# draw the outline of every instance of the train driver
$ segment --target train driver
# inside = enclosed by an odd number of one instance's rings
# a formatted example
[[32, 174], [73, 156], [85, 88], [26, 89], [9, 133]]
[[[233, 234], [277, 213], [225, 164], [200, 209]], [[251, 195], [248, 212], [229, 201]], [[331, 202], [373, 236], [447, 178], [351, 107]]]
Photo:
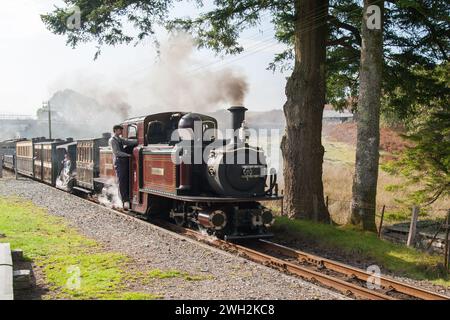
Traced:
[[129, 184], [129, 173], [130, 161], [131, 155], [125, 151], [125, 146], [129, 146], [134, 147], [139, 143], [135, 140], [131, 139], [126, 139], [122, 138], [123, 128], [121, 125], [115, 125], [113, 128], [114, 135], [109, 139], [109, 144], [112, 150], [113, 156], [113, 160], [115, 172], [119, 183], [119, 194], [123, 204], [123, 208], [127, 211], [130, 207]]

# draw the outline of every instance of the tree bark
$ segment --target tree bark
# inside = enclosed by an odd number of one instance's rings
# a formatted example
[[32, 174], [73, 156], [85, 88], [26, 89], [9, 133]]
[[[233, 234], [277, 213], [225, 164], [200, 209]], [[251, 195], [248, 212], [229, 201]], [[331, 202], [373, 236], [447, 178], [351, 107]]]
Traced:
[[327, 27], [328, 0], [295, 0], [296, 15], [295, 30], [295, 64], [293, 72], [286, 85], [286, 91], [287, 101], [284, 106], [284, 112], [286, 120], [286, 127], [281, 146], [284, 163], [284, 170], [285, 190], [284, 207], [286, 212], [290, 217], [310, 219], [327, 222], [330, 218], [324, 200], [322, 177], [322, 169], [324, 150], [321, 140], [322, 120], [326, 88], [325, 75]]
[[[379, 147], [380, 133], [379, 128], [381, 96], [381, 82], [383, 59], [383, 11], [384, 1], [374, 0], [364, 0], [364, 6], [362, 26], [362, 39], [359, 94], [357, 112], [357, 141], [355, 167], [355, 171], [353, 179], [351, 215], [351, 222], [356, 225], [361, 225], [364, 230], [376, 231], [375, 217], [376, 209], [376, 199], [379, 159]], [[372, 5], [376, 5], [380, 10], [379, 20], [380, 24], [379, 29], [370, 24], [378, 17], [368, 16], [372, 11], [367, 9]]]

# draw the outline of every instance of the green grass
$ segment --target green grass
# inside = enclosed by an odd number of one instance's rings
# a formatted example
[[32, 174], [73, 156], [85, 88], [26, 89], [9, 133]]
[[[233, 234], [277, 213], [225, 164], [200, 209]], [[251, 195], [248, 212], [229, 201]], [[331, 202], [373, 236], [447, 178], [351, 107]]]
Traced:
[[62, 219], [46, 214], [43, 210], [34, 206], [29, 202], [25, 202], [18, 199], [6, 199], [0, 198], [0, 232], [8, 236], [1, 242], [10, 242], [13, 247], [23, 249], [27, 257], [31, 259], [37, 259], [49, 256], [51, 253], [64, 254], [77, 250], [85, 252], [97, 247], [94, 241], [84, 238], [75, 231], [69, 228], [64, 224]]
[[325, 150], [324, 159], [326, 161], [333, 162], [337, 162], [347, 164], [353, 164], [355, 160], [355, 148], [347, 144], [340, 142], [334, 142], [328, 141], [324, 139], [323, 144]]
[[[45, 260], [44, 272], [48, 281], [52, 284], [51, 289], [55, 290], [59, 290], [70, 297], [84, 299], [110, 299], [125, 289], [124, 284], [125, 274], [123, 270], [127, 258], [122, 255], [114, 253], [96, 253], [84, 254], [60, 255], [53, 256]], [[71, 275], [76, 276], [77, 271], [81, 278], [80, 287], [76, 289], [72, 289], [66, 285], [70, 283]], [[73, 268], [80, 268], [74, 270]]]
[[305, 240], [323, 249], [346, 254], [372, 260], [379, 264], [382, 269], [389, 270], [397, 274], [419, 279], [425, 279], [441, 285], [450, 286], [450, 280], [446, 274], [442, 264], [443, 257], [432, 255], [401, 245], [378, 239], [375, 234], [352, 229], [348, 227], [337, 227], [329, 225], [320, 224], [309, 221], [301, 220], [291, 220], [285, 217], [278, 217], [274, 226], [274, 231], [282, 237], [294, 238], [293, 237]]
[[174, 270], [163, 271], [159, 269], [156, 269], [149, 271], [147, 275], [149, 278], [156, 279], [161, 279], [174, 278], [181, 277], [182, 275], [182, 273], [180, 271]]
[[0, 198], [0, 233], [6, 235], [0, 241], [11, 243], [11, 247], [23, 249], [25, 257], [41, 267], [43, 274], [50, 289], [51, 293], [43, 298], [76, 299], [153, 299], [160, 298], [160, 296], [141, 292], [127, 292], [126, 284], [129, 278], [125, 267], [130, 259], [120, 253], [105, 252], [95, 241], [85, 238], [74, 229], [67, 226], [63, 219], [50, 215], [43, 209], [36, 207], [30, 202], [17, 199], [10, 199]]

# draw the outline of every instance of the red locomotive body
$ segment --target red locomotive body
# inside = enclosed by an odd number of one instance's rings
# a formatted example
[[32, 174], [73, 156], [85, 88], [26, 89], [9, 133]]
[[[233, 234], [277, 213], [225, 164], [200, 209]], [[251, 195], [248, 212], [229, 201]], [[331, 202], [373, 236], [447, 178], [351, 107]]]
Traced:
[[[175, 112], [167, 112], [127, 120], [122, 125], [124, 129], [124, 138], [137, 140], [139, 145], [130, 151], [130, 188], [131, 210], [151, 216], [162, 216], [173, 219], [180, 224], [206, 229], [208, 233], [229, 239], [236, 239], [254, 237], [260, 238], [270, 236], [266, 230], [273, 220], [272, 213], [257, 202], [264, 201], [279, 200], [275, 177], [271, 177], [270, 187], [266, 189], [267, 176], [264, 154], [261, 149], [252, 147], [245, 143], [239, 147], [236, 140], [229, 141], [216, 139], [214, 133], [204, 140], [204, 133], [209, 130], [217, 130], [217, 121], [209, 116], [191, 113]], [[96, 182], [105, 185], [115, 183], [112, 153], [110, 148], [100, 148], [100, 175]], [[246, 109], [242, 107], [230, 108], [236, 128], [243, 123], [243, 116]], [[228, 163], [225, 155], [234, 154], [242, 151], [247, 162], [241, 164]], [[190, 138], [182, 137], [178, 130], [187, 130], [191, 134]], [[195, 135], [194, 122], [202, 133], [200, 139]], [[198, 150], [201, 155], [200, 161], [194, 161], [194, 155]], [[256, 163], [250, 164], [248, 158], [255, 155]], [[202, 156], [209, 153], [208, 160]]]
[[176, 166], [172, 160], [172, 153], [173, 149], [172, 147], [161, 149], [158, 147], [149, 147], [144, 151], [143, 160], [143, 184], [142, 189], [150, 191], [159, 191], [176, 194]]

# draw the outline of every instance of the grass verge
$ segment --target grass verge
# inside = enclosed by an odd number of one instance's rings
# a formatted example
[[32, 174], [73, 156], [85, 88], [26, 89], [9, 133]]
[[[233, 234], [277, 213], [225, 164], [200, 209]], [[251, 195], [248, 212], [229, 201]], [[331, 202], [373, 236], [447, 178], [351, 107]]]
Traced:
[[450, 280], [443, 267], [442, 256], [432, 255], [401, 245], [378, 239], [375, 234], [352, 229], [348, 227], [337, 227], [329, 225], [320, 224], [304, 220], [292, 220], [285, 217], [278, 217], [273, 227], [275, 232], [283, 237], [290, 239], [294, 238], [302, 240], [312, 244], [320, 249], [341, 253], [352, 257], [373, 260], [383, 268], [393, 272], [396, 274], [409, 277], [420, 280], [428, 280], [434, 283], [446, 286], [450, 286]]
[[[0, 241], [11, 243], [11, 247], [23, 249], [26, 259], [31, 260], [41, 269], [50, 292], [42, 299], [156, 299], [162, 296], [143, 292], [134, 292], [129, 286], [130, 284], [145, 283], [145, 278], [149, 275], [139, 275], [137, 271], [131, 274], [127, 267], [131, 261], [127, 256], [113, 252], [107, 252], [96, 242], [81, 235], [75, 229], [68, 226], [63, 219], [48, 214], [44, 209], [34, 206], [31, 202], [15, 198], [0, 198], [0, 232], [3, 236]], [[196, 278], [178, 270], [176, 275], [189, 281], [188, 277]], [[158, 275], [176, 274], [172, 271], [158, 271]]]

